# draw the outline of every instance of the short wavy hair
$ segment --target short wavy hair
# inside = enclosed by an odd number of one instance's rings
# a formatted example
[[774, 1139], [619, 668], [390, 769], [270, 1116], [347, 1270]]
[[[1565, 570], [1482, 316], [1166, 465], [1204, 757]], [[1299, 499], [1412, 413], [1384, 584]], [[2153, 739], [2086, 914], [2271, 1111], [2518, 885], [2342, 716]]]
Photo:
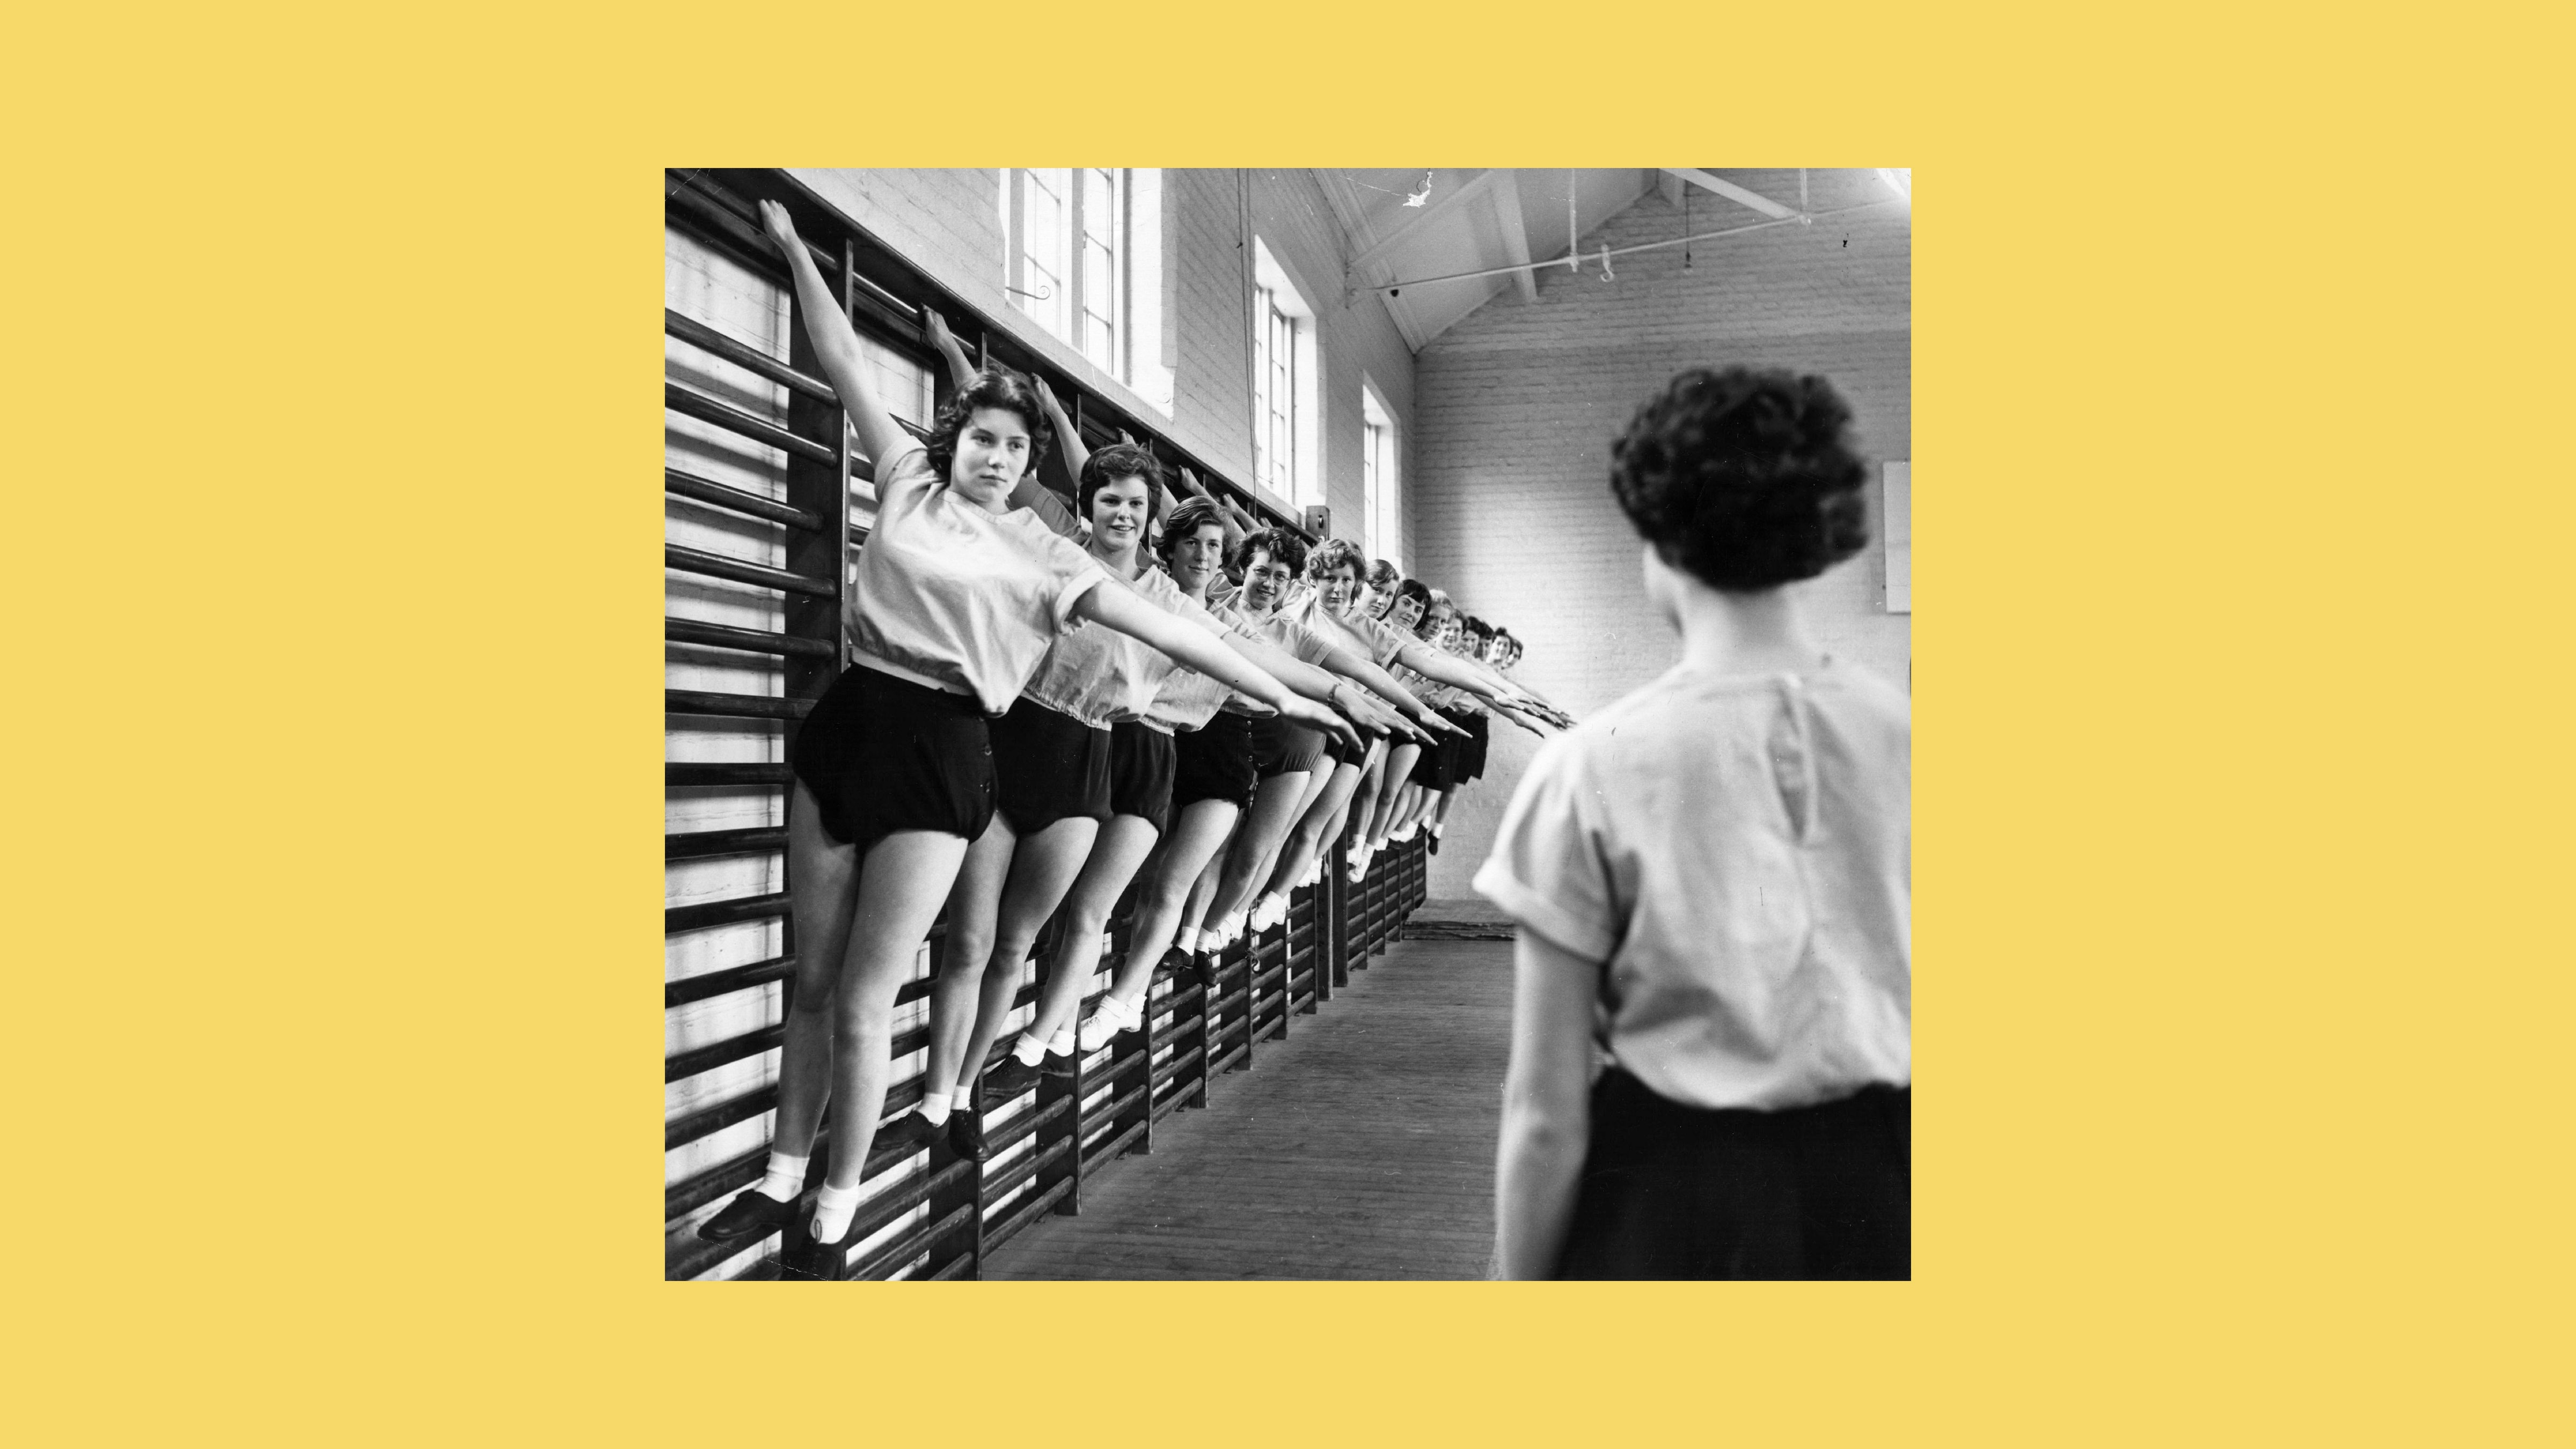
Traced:
[[1162, 533], [1155, 546], [1156, 552], [1168, 563], [1178, 543], [1194, 534], [1200, 527], [1211, 524], [1223, 526], [1224, 520], [1216, 505], [1210, 499], [1194, 496], [1180, 501], [1165, 521]]
[[1228, 561], [1230, 570], [1238, 579], [1249, 571], [1254, 553], [1265, 551], [1275, 560], [1285, 564], [1293, 576], [1303, 571], [1308, 561], [1308, 547], [1303, 537], [1288, 527], [1274, 526], [1247, 535], [1239, 541]]
[[1858, 552], [1869, 540], [1863, 489], [1868, 466], [1849, 441], [1850, 408], [1823, 377], [1741, 367], [1685, 370], [1642, 406], [1612, 450], [1611, 490], [1634, 527], [1665, 561], [1723, 592], [1758, 592], [1814, 576]]
[[925, 441], [928, 462], [942, 483], [948, 480], [958, 436], [975, 411], [984, 408], [1002, 408], [1020, 415], [1029, 432], [1032, 444], [1025, 471], [1034, 471], [1046, 456], [1054, 440], [1035, 389], [1026, 374], [997, 364], [983, 367], [939, 409]]
[[1392, 590], [1402, 577], [1400, 571], [1388, 560], [1378, 559], [1370, 565], [1365, 578], [1372, 590], [1382, 593]]
[[1430, 587], [1418, 579], [1405, 578], [1397, 586], [1395, 591], [1398, 601], [1410, 599], [1419, 603], [1427, 616], [1431, 608], [1432, 594]]
[[1158, 461], [1141, 446], [1122, 442], [1109, 445], [1091, 453], [1085, 462], [1077, 482], [1077, 506], [1082, 517], [1088, 520], [1095, 495], [1111, 482], [1131, 477], [1143, 479], [1147, 487], [1148, 527], [1152, 528], [1161, 516], [1164, 474]]
[[1317, 544], [1306, 559], [1305, 572], [1308, 580], [1319, 581], [1336, 568], [1349, 567], [1355, 579], [1365, 579], [1370, 561], [1355, 544], [1340, 538], [1328, 538]]

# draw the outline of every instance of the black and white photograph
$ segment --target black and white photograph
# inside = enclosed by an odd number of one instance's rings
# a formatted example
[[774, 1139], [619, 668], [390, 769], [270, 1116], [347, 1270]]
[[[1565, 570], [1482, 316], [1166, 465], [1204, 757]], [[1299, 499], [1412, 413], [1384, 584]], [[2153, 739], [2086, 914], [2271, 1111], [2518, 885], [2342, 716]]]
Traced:
[[1912, 173], [1908, 168], [672, 169], [665, 187], [665, 1278], [672, 1280], [1655, 1280], [1912, 1278]]

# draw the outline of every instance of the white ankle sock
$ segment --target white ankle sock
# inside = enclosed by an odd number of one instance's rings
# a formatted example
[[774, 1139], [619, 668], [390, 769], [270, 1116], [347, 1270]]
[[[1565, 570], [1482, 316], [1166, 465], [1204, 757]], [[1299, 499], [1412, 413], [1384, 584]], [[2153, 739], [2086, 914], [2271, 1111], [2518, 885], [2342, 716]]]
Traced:
[[1200, 933], [1197, 928], [1183, 928], [1176, 934], [1175, 945], [1185, 954], [1196, 954]]
[[837, 1244], [847, 1233], [859, 1202], [860, 1188], [839, 1189], [827, 1184], [818, 1191], [815, 1213], [811, 1225], [811, 1232], [816, 1243]]
[[921, 1099], [918, 1110], [922, 1116], [934, 1126], [943, 1125], [950, 1115], [952, 1106], [952, 1094], [947, 1091], [926, 1092]]
[[1039, 1066], [1048, 1045], [1024, 1030], [1014, 1045], [1013, 1056], [1023, 1064], [1029, 1066]]
[[1075, 1030], [1073, 1024], [1069, 1023], [1055, 1034], [1046, 1045], [1046, 1051], [1048, 1055], [1063, 1056], [1072, 1052], [1075, 1047]]
[[769, 1155], [765, 1175], [754, 1189], [774, 1201], [791, 1202], [800, 1194], [811, 1156], [792, 1156], [774, 1148]]

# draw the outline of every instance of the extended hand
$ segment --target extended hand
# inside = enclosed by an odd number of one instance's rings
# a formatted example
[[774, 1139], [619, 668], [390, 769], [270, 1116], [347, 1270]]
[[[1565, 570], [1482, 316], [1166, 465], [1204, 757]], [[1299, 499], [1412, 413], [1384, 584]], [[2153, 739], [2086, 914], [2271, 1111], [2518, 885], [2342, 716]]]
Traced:
[[1331, 734], [1348, 748], [1357, 749], [1361, 746], [1360, 733], [1339, 712], [1298, 696], [1291, 695], [1280, 712], [1285, 718]]

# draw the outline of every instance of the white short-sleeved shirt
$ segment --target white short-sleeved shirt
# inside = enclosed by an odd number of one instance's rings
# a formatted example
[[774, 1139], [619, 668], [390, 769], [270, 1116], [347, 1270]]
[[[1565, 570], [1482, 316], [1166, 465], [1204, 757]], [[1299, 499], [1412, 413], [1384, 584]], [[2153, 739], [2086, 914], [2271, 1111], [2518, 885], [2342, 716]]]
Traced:
[[[1227, 684], [1185, 666], [1175, 666], [1163, 676], [1144, 712], [1143, 723], [1167, 733], [1201, 729], [1234, 692]], [[1240, 622], [1240, 617], [1220, 604], [1202, 609], [1224, 629], [1258, 638], [1263, 637]], [[1187, 600], [1174, 581], [1174, 592]]]
[[[1079, 623], [1055, 638], [1024, 691], [1026, 697], [1097, 729], [1145, 718], [1162, 683], [1180, 667], [1169, 655], [1121, 632], [1090, 623]], [[1167, 574], [1150, 566], [1133, 581], [1117, 580], [1149, 602], [1216, 637], [1230, 632], [1230, 626], [1184, 594]]]
[[999, 715], [1016, 698], [1082, 595], [1109, 577], [1089, 555], [1024, 510], [995, 514], [961, 496], [930, 468], [924, 448], [916, 441], [878, 460], [876, 523], [858, 557], [846, 618], [855, 662], [931, 687], [974, 696], [988, 714]]
[[1348, 649], [1380, 667], [1389, 664], [1402, 649], [1405, 637], [1391, 627], [1359, 613], [1347, 618], [1334, 614], [1323, 605], [1321, 591], [1308, 585], [1290, 594], [1276, 611], [1299, 626]]
[[[1330, 640], [1299, 625], [1278, 608], [1257, 620], [1240, 607], [1243, 593], [1237, 589], [1220, 602], [1211, 597], [1211, 612], [1236, 630], [1266, 641], [1304, 663], [1321, 668], [1337, 646]], [[1238, 693], [1229, 695], [1221, 707], [1228, 713], [1263, 716], [1275, 713], [1266, 706]]]
[[1872, 1082], [1910, 1085], [1910, 702], [1867, 674], [1833, 664], [1803, 676], [1719, 677], [1680, 666], [1541, 747], [1523, 779], [1474, 886], [1523, 925], [1574, 954], [1605, 963], [1598, 1036], [1619, 1063], [1663, 1097], [1698, 1107], [1780, 1109], [1835, 1099]]

